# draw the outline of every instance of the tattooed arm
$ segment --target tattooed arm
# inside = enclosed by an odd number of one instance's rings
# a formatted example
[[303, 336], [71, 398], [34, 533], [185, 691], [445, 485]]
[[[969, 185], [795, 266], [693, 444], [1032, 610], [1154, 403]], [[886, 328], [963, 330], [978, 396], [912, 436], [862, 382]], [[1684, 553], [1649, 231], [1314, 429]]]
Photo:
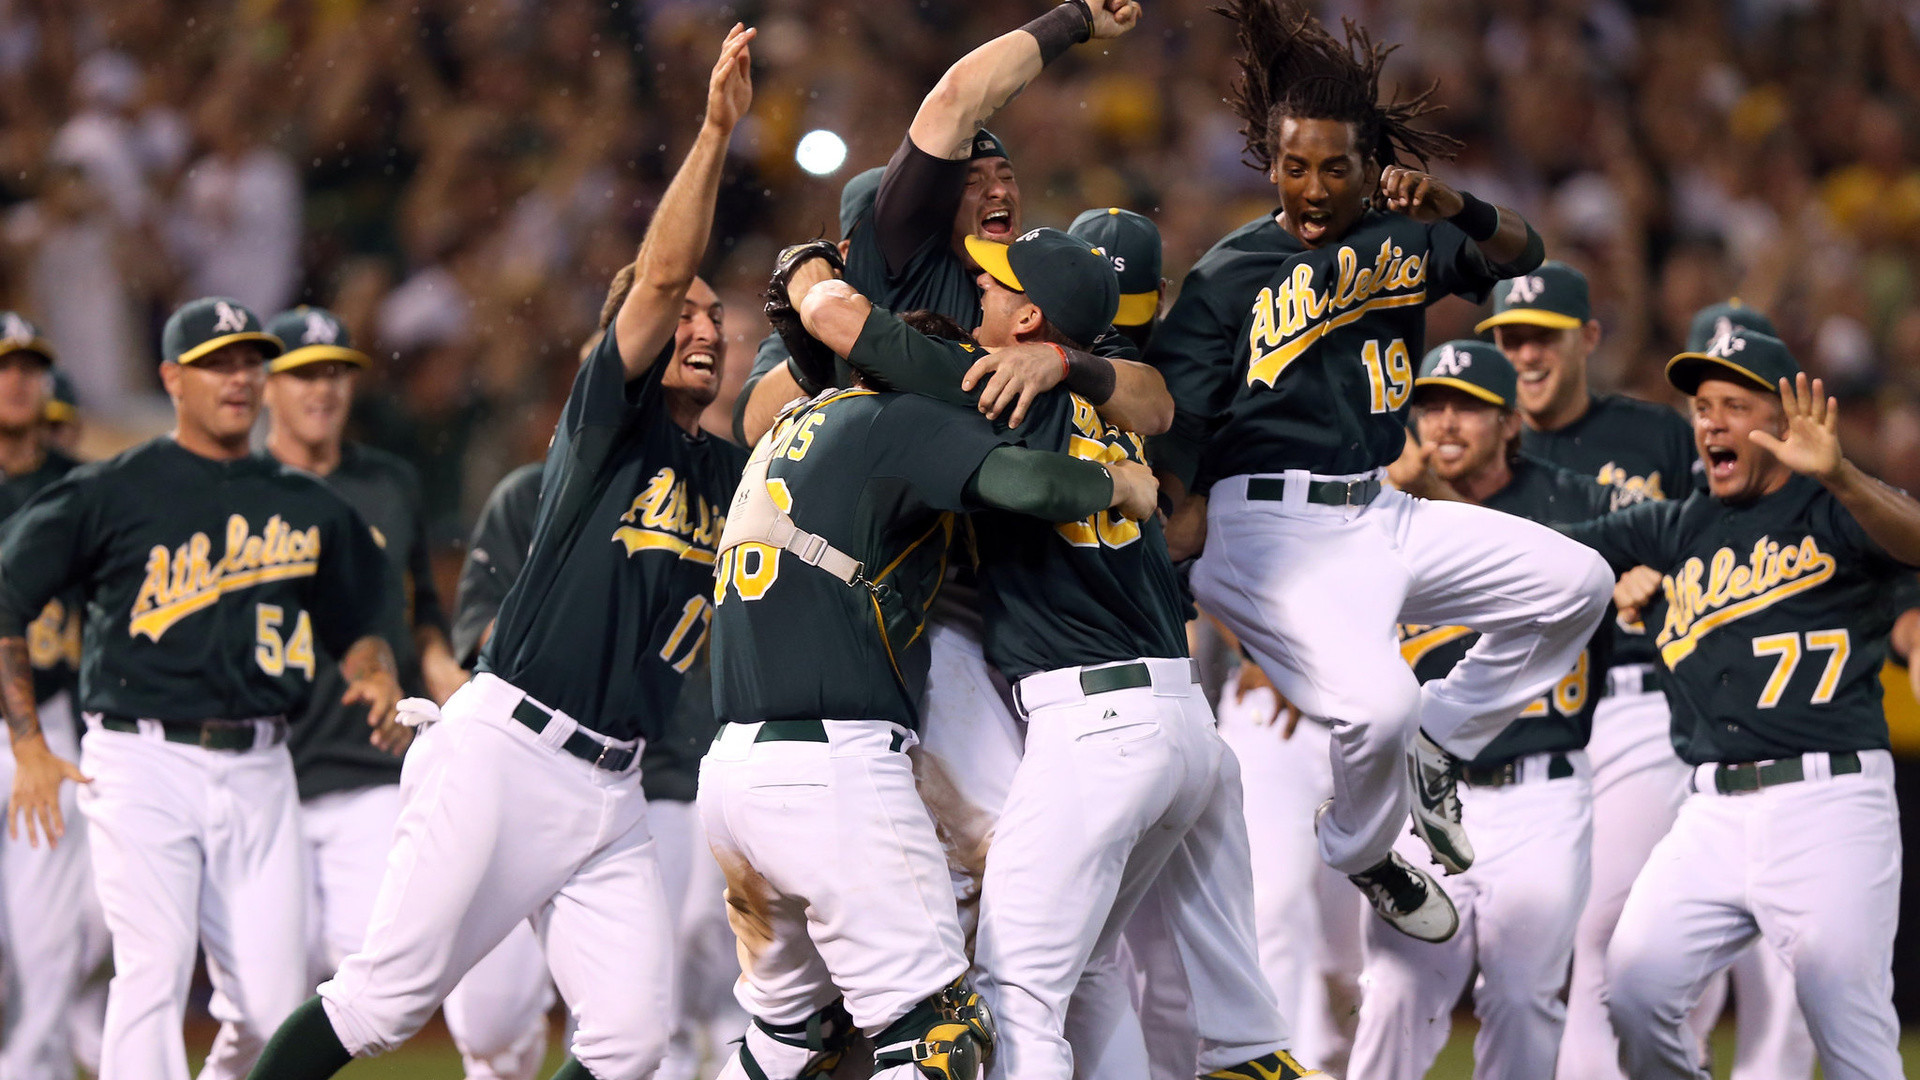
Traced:
[[8, 815], [10, 839], [19, 839], [21, 819], [25, 819], [29, 844], [37, 848], [40, 835], [44, 834], [50, 848], [65, 834], [59, 798], [62, 781], [90, 782], [75, 765], [54, 755], [47, 746], [38, 721], [30, 660], [26, 639], [21, 636], [0, 637], [0, 697], [11, 739], [16, 768]]

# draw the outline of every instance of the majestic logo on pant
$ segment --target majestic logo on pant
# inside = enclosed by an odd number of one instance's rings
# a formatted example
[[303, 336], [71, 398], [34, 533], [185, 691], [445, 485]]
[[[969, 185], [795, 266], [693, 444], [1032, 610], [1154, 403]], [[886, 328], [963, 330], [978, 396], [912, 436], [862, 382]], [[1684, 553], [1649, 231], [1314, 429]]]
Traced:
[[677, 477], [674, 469], [666, 466], [653, 476], [625, 514], [620, 519], [623, 524], [613, 532], [612, 539], [624, 545], [629, 556], [648, 550], [666, 551], [683, 560], [711, 566], [715, 559], [715, 545], [724, 528], [726, 517], [714, 510], [704, 498], [691, 491], [687, 483]]
[[224, 554], [216, 561], [211, 558], [211, 542], [206, 532], [196, 532], [176, 549], [157, 544], [149, 552], [145, 578], [131, 609], [129, 637], [145, 636], [156, 642], [180, 619], [214, 605], [223, 595], [270, 582], [315, 575], [321, 550], [320, 528], [295, 529], [277, 515], [271, 516], [259, 534], [253, 534], [245, 517], [234, 513], [227, 521]]
[[1745, 563], [1738, 563], [1735, 549], [1723, 547], [1714, 553], [1708, 566], [1698, 557], [1689, 558], [1679, 572], [1662, 579], [1668, 607], [1664, 626], [1656, 642], [1669, 669], [1688, 657], [1709, 632], [1827, 582], [1837, 569], [1835, 557], [1820, 550], [1810, 534], [1797, 543], [1784, 545], [1763, 537], [1755, 543]]
[[1315, 265], [1300, 262], [1282, 282], [1262, 288], [1254, 304], [1249, 332], [1250, 359], [1248, 385], [1273, 385], [1286, 366], [1322, 337], [1363, 317], [1368, 312], [1390, 307], [1417, 306], [1425, 303], [1426, 257], [1421, 254], [1407, 254], [1390, 239], [1382, 241], [1371, 266], [1362, 267], [1359, 254], [1350, 246], [1337, 251], [1338, 279], [1330, 293], [1315, 288]]

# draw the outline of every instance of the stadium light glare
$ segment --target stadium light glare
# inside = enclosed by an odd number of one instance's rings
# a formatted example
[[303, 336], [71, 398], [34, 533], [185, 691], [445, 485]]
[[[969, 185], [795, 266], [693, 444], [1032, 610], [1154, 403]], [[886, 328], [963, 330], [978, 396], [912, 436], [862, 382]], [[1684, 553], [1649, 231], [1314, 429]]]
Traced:
[[839, 135], [824, 129], [817, 129], [806, 134], [798, 143], [795, 153], [796, 163], [807, 173], [814, 176], [828, 176], [838, 170], [844, 163], [847, 156], [847, 146]]

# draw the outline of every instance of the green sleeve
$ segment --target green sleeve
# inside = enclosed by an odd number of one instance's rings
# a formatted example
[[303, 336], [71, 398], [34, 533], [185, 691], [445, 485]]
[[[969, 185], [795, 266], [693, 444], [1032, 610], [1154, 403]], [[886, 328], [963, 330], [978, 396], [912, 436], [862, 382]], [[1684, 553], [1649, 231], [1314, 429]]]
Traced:
[[1686, 503], [1670, 501], [1640, 503], [1625, 509], [1576, 524], [1554, 526], [1558, 531], [1594, 549], [1618, 573], [1643, 564], [1664, 572], [1670, 571], [1678, 555], [1672, 550], [1677, 522]]
[[913, 329], [888, 310], [875, 306], [864, 323], [860, 335], [846, 358], [853, 367], [876, 376], [897, 390], [964, 407], [976, 407], [980, 391], [965, 392], [960, 389], [961, 380], [975, 361], [986, 354], [979, 347], [932, 338]]
[[966, 493], [971, 504], [1001, 509], [1056, 522], [1077, 521], [1109, 507], [1113, 497], [1113, 481], [1100, 464], [1054, 452], [1033, 450], [1012, 446], [1002, 446], [989, 453], [967, 482]]
[[25, 627], [37, 618], [47, 602], [87, 572], [92, 545], [93, 487], [70, 475], [43, 490], [0, 529], [0, 637], [22, 636]]

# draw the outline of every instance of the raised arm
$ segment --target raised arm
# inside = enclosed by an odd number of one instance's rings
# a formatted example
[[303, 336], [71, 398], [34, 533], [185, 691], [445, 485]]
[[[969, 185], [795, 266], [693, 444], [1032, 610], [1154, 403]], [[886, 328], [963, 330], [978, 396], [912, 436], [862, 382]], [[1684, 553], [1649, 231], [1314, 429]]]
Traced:
[[611, 326], [629, 379], [644, 375], [675, 330], [684, 300], [709, 241], [718, 189], [731, 133], [750, 105], [752, 95], [749, 44], [757, 31], [736, 24], [728, 35], [710, 77], [705, 118], [691, 150], [661, 198], [636, 255], [633, 285]]
[[968, 157], [974, 132], [1017, 95], [1051, 62], [1076, 43], [1119, 36], [1132, 28], [1141, 14], [1138, 0], [1069, 0], [1020, 28], [982, 44], [950, 67], [923, 101], [908, 131], [912, 143], [926, 154], [954, 161]]
[[1800, 374], [1793, 383], [1780, 379], [1779, 388], [1788, 429], [1783, 439], [1759, 430], [1750, 432], [1750, 438], [1795, 472], [1815, 478], [1829, 490], [1874, 542], [1899, 562], [1911, 567], [1920, 566], [1920, 501], [1864, 473], [1842, 454], [1837, 429], [1837, 401], [1825, 395], [1824, 381]]
[[1420, 171], [1392, 165], [1383, 171], [1379, 187], [1388, 209], [1422, 222], [1450, 220], [1471, 238], [1488, 261], [1504, 276], [1518, 276], [1537, 268], [1544, 258], [1544, 243], [1518, 212], [1485, 202], [1455, 188], [1436, 177]]

